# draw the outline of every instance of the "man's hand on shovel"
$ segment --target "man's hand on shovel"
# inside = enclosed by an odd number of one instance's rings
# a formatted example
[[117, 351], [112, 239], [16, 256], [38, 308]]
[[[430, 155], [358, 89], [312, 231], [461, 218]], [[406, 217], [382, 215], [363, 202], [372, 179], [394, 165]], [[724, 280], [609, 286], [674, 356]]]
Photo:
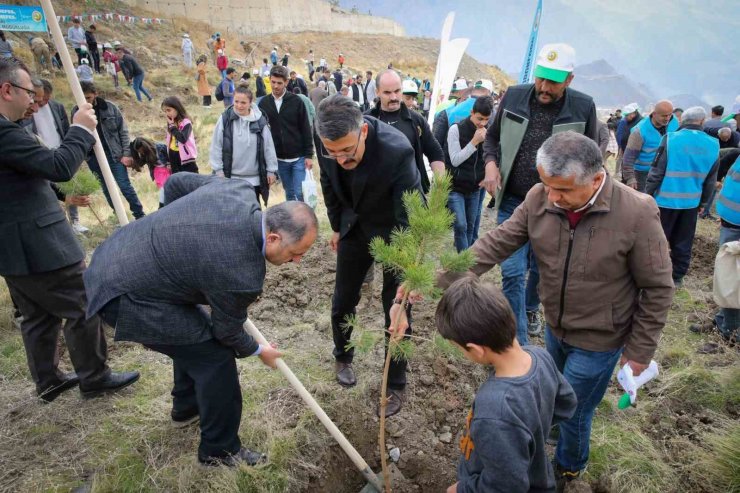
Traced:
[[271, 368], [276, 369], [276, 360], [284, 355], [277, 350], [277, 346], [273, 343], [270, 343], [270, 345], [262, 345], [262, 350], [259, 357], [263, 363]]

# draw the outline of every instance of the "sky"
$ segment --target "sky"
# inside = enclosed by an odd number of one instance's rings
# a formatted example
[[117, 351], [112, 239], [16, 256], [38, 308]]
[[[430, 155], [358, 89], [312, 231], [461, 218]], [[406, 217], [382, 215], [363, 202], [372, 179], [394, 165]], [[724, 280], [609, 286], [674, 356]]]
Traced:
[[[684, 93], [699, 97], [711, 105], [723, 104], [728, 108], [740, 92], [740, 52], [737, 41], [740, 30], [740, 0], [714, 0], [710, 2], [686, 0], [544, 0], [538, 46], [551, 42], [566, 42], [576, 49], [577, 65], [603, 58], [621, 73], [649, 87], [658, 98]], [[481, 61], [497, 65], [509, 73], [520, 71], [537, 0], [460, 0], [453, 2], [438, 0], [341, 0], [340, 5], [345, 8], [357, 7], [360, 12], [392, 18], [404, 26], [408, 35], [438, 38], [445, 16], [453, 7], [456, 13], [453, 37], [468, 37], [471, 41], [467, 52]]]

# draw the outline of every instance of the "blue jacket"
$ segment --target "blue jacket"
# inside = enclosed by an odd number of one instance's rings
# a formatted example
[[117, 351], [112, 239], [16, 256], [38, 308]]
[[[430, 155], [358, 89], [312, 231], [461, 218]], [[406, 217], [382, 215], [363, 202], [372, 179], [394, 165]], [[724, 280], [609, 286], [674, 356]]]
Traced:
[[[115, 338], [147, 344], [189, 345], [215, 339], [220, 343], [233, 349], [237, 357], [249, 356], [257, 350], [257, 343], [243, 329], [248, 307], [262, 292], [266, 268], [263, 253], [262, 215], [253, 187], [245, 181], [180, 172], [168, 178], [164, 190], [166, 207], [118, 230], [97, 248], [84, 275], [85, 288], [88, 298], [87, 315], [92, 316], [117, 297], [120, 303]], [[206, 312], [201, 305], [210, 305], [211, 313]]]
[[[651, 118], [644, 118], [640, 123], [632, 128], [630, 134], [638, 130], [643, 139], [643, 145], [638, 154], [634, 163], [634, 170], [642, 172], [648, 172], [654, 161], [663, 136], [659, 130], [654, 127]], [[666, 134], [677, 130], [679, 126], [677, 119], [672, 117], [667, 126], [665, 132]]]
[[714, 188], [719, 164], [719, 146], [717, 140], [704, 133], [698, 125], [687, 125], [676, 132], [668, 133], [664, 138], [658, 151], [658, 158], [650, 170], [645, 192], [654, 196], [659, 207], [667, 209], [693, 209], [706, 204]]
[[740, 228], [740, 156], [738, 158], [729, 170], [723, 183], [723, 186], [717, 201], [717, 211], [720, 217], [725, 221]]

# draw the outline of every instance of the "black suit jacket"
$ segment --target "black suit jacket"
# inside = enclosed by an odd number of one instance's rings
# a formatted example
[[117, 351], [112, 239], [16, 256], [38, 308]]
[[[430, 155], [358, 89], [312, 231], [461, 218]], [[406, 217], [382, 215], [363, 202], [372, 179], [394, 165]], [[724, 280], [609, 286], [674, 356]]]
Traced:
[[84, 253], [50, 185], [50, 181], [63, 182], [72, 179], [96, 139], [83, 128], [73, 126], [68, 131], [58, 149], [51, 150], [40, 144], [38, 140], [19, 125], [0, 117], [0, 206], [0, 275], [26, 275], [51, 271], [77, 263], [84, 259]]
[[[359, 228], [364, 236], [369, 240], [376, 236], [380, 236], [388, 240], [394, 227], [408, 225], [407, 215], [402, 201], [403, 193], [410, 190], [416, 190], [422, 193], [419, 174], [415, 161], [414, 150], [406, 137], [398, 130], [372, 117], [363, 116], [369, 127], [365, 145], [365, 152], [362, 160], [355, 170], [350, 199], [339, 178], [339, 164], [334, 160], [324, 158], [321, 152], [317, 152], [320, 168], [320, 178], [324, 199], [332, 229], [343, 237], [354, 228]], [[318, 149], [323, 150], [323, 146], [316, 136]]]
[[[262, 292], [266, 269], [265, 259], [262, 253], [262, 215], [253, 186], [244, 181], [187, 173], [176, 173], [168, 179], [164, 191], [167, 205], [158, 211], [119, 229], [96, 249], [84, 278], [88, 301], [87, 312], [89, 317], [100, 311], [111, 299], [120, 298], [115, 338], [147, 344], [190, 345], [213, 339], [233, 349], [236, 357], [250, 356], [257, 348], [257, 343], [243, 329], [248, 307]], [[200, 305], [210, 305], [210, 315]]]

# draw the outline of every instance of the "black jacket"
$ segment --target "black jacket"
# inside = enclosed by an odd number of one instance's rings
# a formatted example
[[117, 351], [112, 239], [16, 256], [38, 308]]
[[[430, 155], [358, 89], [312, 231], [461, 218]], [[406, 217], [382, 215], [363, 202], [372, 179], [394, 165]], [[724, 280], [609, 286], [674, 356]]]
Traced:
[[254, 97], [258, 98], [263, 97], [267, 95], [266, 88], [264, 81], [261, 76], [256, 76], [255, 78], [256, 96]]
[[311, 137], [312, 133], [305, 104], [300, 97], [286, 91], [283, 97], [281, 108], [279, 114], [272, 95], [263, 98], [258, 105], [259, 109], [266, 115], [269, 122], [278, 160], [304, 157], [309, 159], [313, 157], [313, 145]]
[[0, 217], [0, 276], [26, 275], [51, 271], [75, 264], [84, 259], [84, 253], [50, 185], [50, 181], [61, 182], [71, 180], [94, 143], [94, 137], [83, 128], [71, 127], [59, 148], [51, 150], [42, 145], [28, 132], [19, 125], [0, 117]]
[[[362, 160], [355, 170], [355, 174], [351, 192], [351, 202], [343, 188], [339, 175], [339, 166], [335, 160], [323, 158], [321, 151], [317, 153], [320, 167], [320, 180], [328, 215], [332, 229], [343, 237], [353, 228], [358, 227], [365, 238], [369, 240], [376, 236], [380, 236], [388, 240], [394, 227], [408, 225], [408, 220], [402, 200], [403, 192], [411, 190], [417, 190], [422, 193], [419, 173], [415, 163], [413, 149], [401, 132], [374, 118], [365, 115], [364, 119], [368, 126], [368, 133], [365, 142], [365, 152]], [[317, 149], [322, 147], [317, 135], [316, 140]]]
[[293, 94], [293, 88], [298, 87], [301, 93], [308, 96], [308, 89], [306, 84], [304, 80], [298, 77], [294, 80], [289, 80], [287, 86], [287, 91]]
[[[430, 184], [424, 161], [424, 154], [430, 162], [439, 161], [444, 162], [444, 152], [440, 144], [433, 135], [428, 123], [420, 113], [408, 110], [405, 104], [401, 104], [400, 117], [402, 119], [411, 121], [416, 130], [416, 137], [415, 142], [410, 142], [415, 152], [415, 162], [420, 174], [421, 183], [424, 193], [429, 192]], [[380, 102], [367, 111], [366, 114], [378, 119], [380, 112]]]
[[144, 74], [144, 71], [138, 62], [132, 55], [128, 54], [124, 54], [119, 60], [119, 65], [127, 81], [133, 80], [133, 77]]
[[[446, 168], [452, 177], [452, 190], [462, 194], [468, 194], [480, 190], [479, 183], [485, 178], [485, 164], [483, 161], [483, 148], [482, 143], [478, 145], [476, 151], [465, 161], [457, 166], [452, 166], [447, 142], [445, 142], [445, 164]], [[470, 143], [477, 129], [469, 117], [457, 124], [459, 135], [460, 148], [463, 149]]]

